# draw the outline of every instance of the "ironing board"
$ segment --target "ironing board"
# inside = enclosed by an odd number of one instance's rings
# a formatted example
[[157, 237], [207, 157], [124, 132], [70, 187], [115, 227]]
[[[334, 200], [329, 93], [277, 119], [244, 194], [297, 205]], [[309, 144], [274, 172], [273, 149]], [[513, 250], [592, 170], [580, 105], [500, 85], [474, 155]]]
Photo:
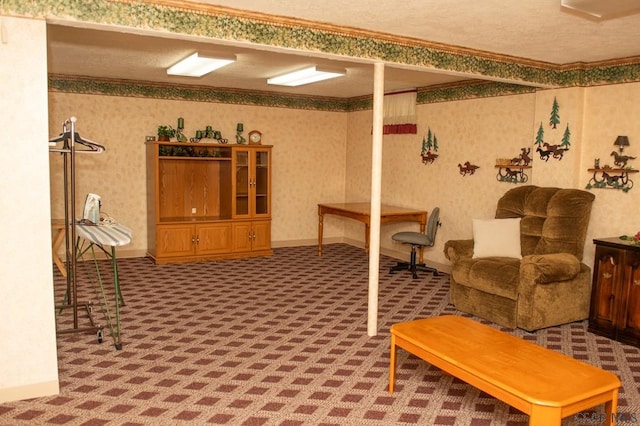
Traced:
[[[120, 350], [122, 346], [120, 334], [120, 307], [125, 305], [121, 292], [118, 274], [116, 251], [116, 247], [126, 245], [130, 243], [132, 238], [132, 231], [122, 224], [117, 223], [108, 225], [98, 225], [76, 224], [76, 232], [77, 236], [76, 253], [77, 258], [83, 259], [84, 254], [90, 250], [96, 269], [98, 283], [101, 295], [108, 327], [111, 333], [116, 349]], [[95, 249], [96, 247], [103, 251], [110, 260], [112, 265], [115, 297], [115, 322], [111, 317], [108, 300], [105, 293], [103, 282], [96, 256]]]

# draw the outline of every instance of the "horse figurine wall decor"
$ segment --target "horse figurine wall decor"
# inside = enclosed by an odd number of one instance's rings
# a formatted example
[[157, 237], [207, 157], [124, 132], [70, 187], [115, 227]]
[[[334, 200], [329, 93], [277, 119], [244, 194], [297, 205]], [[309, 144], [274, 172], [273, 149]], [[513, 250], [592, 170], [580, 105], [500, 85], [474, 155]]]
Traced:
[[517, 165], [528, 166], [531, 161], [531, 157], [529, 155], [531, 151], [531, 148], [528, 148], [524, 147], [526, 148], [521, 148], [521, 152], [519, 156], [511, 159], [511, 165]]
[[545, 150], [541, 150], [539, 146], [538, 151], [539, 152], [541, 152], [541, 159], [543, 159], [542, 156], [542, 152], [548, 152], [546, 162], [548, 159], [548, 155], [550, 154], [556, 159], [560, 160], [562, 159], [565, 152], [568, 151], [568, 148], [562, 148], [561, 145], [549, 145], [551, 144], [545, 142], [543, 145], [545, 148]]
[[621, 168], [625, 168], [629, 160], [633, 160], [637, 158], [635, 157], [620, 154], [615, 151], [612, 151], [610, 155], [614, 157], [614, 163], [615, 165], [620, 167]]
[[480, 167], [476, 165], [472, 165], [468, 160], [467, 162], [465, 162], [463, 167], [461, 164], [458, 164], [459, 169], [462, 176], [466, 176], [467, 174], [472, 175], [476, 172], [474, 171]]
[[548, 161], [552, 153], [552, 151], [546, 150], [544, 150], [540, 147], [539, 146], [536, 150], [540, 155], [540, 159], [545, 161], [546, 162]]
[[426, 151], [428, 152], [424, 153], [421, 155], [423, 164], [433, 163], [434, 161], [438, 156], [438, 154], [435, 154], [430, 151]]

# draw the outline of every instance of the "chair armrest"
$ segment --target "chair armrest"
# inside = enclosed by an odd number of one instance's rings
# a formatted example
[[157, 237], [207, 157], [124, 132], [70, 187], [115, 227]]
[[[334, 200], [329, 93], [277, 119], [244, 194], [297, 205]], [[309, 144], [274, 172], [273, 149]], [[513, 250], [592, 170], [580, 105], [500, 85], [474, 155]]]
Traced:
[[457, 262], [461, 258], [469, 258], [473, 256], [474, 245], [474, 241], [471, 239], [467, 240], [450, 240], [445, 243], [444, 250], [445, 257], [452, 262]]
[[534, 255], [524, 256], [521, 262], [520, 271], [521, 281], [539, 284], [544, 284], [570, 280], [575, 278], [581, 270], [581, 266], [580, 262], [574, 255], [567, 253], [554, 253], [556, 254]]

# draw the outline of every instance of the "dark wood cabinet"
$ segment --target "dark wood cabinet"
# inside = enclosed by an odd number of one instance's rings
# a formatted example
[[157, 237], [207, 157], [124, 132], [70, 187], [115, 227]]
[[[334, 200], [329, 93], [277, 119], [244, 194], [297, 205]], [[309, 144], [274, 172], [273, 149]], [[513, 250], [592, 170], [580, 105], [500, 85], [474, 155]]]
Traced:
[[630, 244], [618, 238], [594, 239], [596, 247], [594, 266], [589, 324], [588, 331], [628, 344], [640, 347], [640, 246]]

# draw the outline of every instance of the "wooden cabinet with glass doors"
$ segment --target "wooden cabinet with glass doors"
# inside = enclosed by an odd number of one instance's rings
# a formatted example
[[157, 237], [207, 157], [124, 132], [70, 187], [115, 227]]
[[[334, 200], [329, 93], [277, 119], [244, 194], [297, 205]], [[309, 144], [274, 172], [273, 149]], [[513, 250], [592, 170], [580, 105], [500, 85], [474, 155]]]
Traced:
[[272, 255], [270, 234], [271, 224], [271, 146], [257, 146], [167, 142], [147, 142], [147, 166], [148, 254], [159, 264]]

